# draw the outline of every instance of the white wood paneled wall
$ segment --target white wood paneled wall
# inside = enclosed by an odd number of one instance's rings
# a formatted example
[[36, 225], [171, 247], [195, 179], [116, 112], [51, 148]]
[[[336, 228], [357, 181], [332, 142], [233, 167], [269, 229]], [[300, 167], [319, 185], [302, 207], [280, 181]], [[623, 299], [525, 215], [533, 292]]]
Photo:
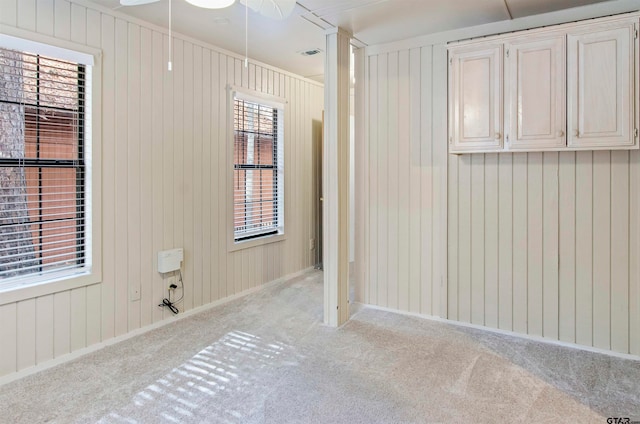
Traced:
[[[246, 70], [241, 58], [178, 36], [173, 39], [173, 72], [167, 72], [168, 37], [163, 30], [112, 12], [62, 0], [0, 0], [0, 23], [102, 49], [103, 54], [102, 115], [102, 173], [103, 279], [99, 284], [0, 306], [0, 376], [7, 375], [166, 319], [170, 314], [157, 306], [165, 294], [165, 284], [156, 270], [156, 252], [169, 248], [185, 247], [183, 270], [186, 290], [183, 309], [192, 309], [241, 292], [314, 265], [317, 259], [309, 247], [309, 239], [317, 238], [318, 162], [324, 92], [322, 86], [273, 68], [250, 63]], [[228, 253], [226, 236], [231, 220], [227, 215], [227, 148], [232, 148], [227, 132], [227, 83], [286, 98], [285, 137], [286, 241]], [[141, 285], [141, 300], [129, 302], [129, 284]]]
[[638, 199], [640, 160], [639, 151], [600, 151], [596, 152], [556, 152], [449, 156], [449, 235], [451, 243], [449, 253], [449, 318], [456, 320], [624, 353], [640, 354], [639, 284], [638, 263], [640, 259], [638, 229], [640, 214]]
[[443, 46], [427, 46], [370, 55], [362, 51], [356, 53], [356, 179], [355, 196], [356, 218], [355, 250], [356, 274], [356, 301], [413, 313], [446, 317], [446, 228], [446, 84], [436, 85], [435, 80], [446, 80], [446, 57], [433, 61]]
[[[453, 320], [640, 356], [640, 153], [636, 151], [447, 155], [446, 118], [446, 44], [413, 47], [411, 41], [395, 45], [373, 46], [356, 56], [358, 84], [356, 90], [356, 301], [419, 314], [440, 316]], [[444, 280], [447, 290], [439, 289]]]

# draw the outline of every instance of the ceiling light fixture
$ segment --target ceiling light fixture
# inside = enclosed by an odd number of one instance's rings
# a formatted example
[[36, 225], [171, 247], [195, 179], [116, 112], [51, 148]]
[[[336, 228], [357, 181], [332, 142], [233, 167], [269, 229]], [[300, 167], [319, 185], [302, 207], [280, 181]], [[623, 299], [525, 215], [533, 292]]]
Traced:
[[195, 6], [203, 8], [214, 9], [219, 9], [228, 7], [232, 5], [236, 0], [185, 0], [189, 3]]

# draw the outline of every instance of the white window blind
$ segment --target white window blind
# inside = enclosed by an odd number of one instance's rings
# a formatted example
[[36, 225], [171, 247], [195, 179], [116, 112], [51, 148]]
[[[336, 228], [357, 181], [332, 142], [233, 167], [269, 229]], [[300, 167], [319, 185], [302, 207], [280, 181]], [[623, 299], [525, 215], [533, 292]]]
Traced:
[[236, 241], [279, 233], [282, 221], [282, 188], [283, 184], [282, 165], [282, 130], [280, 110], [272, 106], [258, 103], [235, 97], [234, 104], [234, 236]]
[[0, 286], [19, 278], [39, 276], [53, 276], [76, 271], [86, 265], [87, 253], [85, 214], [85, 153], [84, 148], [86, 92], [85, 65], [22, 51], [0, 48]]

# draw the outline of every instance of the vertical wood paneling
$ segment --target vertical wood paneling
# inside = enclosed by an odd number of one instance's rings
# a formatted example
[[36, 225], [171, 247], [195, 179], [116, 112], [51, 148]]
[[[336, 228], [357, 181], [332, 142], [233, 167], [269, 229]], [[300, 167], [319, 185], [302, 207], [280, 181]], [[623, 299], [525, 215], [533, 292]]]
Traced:
[[[152, 223], [152, 255], [153, 267], [151, 273], [152, 290], [153, 300], [161, 300], [166, 292], [161, 274], [157, 273], [157, 252], [163, 250], [165, 246], [164, 238], [165, 234], [164, 202], [168, 195], [165, 191], [165, 175], [170, 171], [164, 167], [164, 152], [167, 148], [164, 114], [165, 108], [164, 96], [165, 80], [164, 76], [167, 66], [164, 56], [166, 51], [163, 47], [164, 38], [162, 34], [154, 32], [152, 36], [152, 64], [151, 77], [153, 88], [151, 98], [151, 133], [152, 139], [151, 143], [152, 203], [151, 219]], [[162, 319], [162, 311], [155, 302], [151, 304], [152, 322], [156, 322]]]
[[571, 152], [562, 152], [559, 156], [559, 239], [558, 249], [560, 257], [559, 268], [559, 317], [559, 339], [563, 341], [576, 342], [576, 215], [576, 154]]
[[184, 280], [187, 284], [184, 295], [183, 306], [184, 310], [193, 309], [194, 296], [199, 284], [194, 280], [196, 257], [202, 252], [196, 252], [194, 245], [194, 236], [193, 232], [194, 220], [194, 187], [193, 172], [195, 159], [194, 154], [195, 119], [194, 112], [196, 108], [195, 101], [194, 45], [185, 41], [183, 61], [184, 65], [183, 82], [184, 95], [183, 102], [183, 120], [181, 124], [183, 129], [181, 142], [182, 158], [182, 163], [177, 162], [182, 169], [179, 173], [181, 177], [179, 183], [181, 184], [183, 196], [180, 201], [181, 205], [176, 209], [181, 213], [176, 216], [179, 228], [179, 232], [182, 236], [182, 242], [178, 241], [178, 246], [183, 246], [187, 254], [183, 263], [183, 274]]
[[593, 343], [596, 348], [610, 349], [611, 335], [610, 330], [611, 320], [610, 299], [611, 293], [611, 210], [611, 152], [605, 151], [599, 151], [593, 153], [593, 199], [599, 199], [593, 202], [593, 320]]
[[513, 218], [512, 222], [513, 230], [513, 256], [512, 260], [513, 266], [513, 331], [527, 333], [528, 305], [527, 297], [528, 269], [528, 230], [528, 193], [527, 189], [528, 183], [527, 165], [528, 161], [526, 153], [513, 154]]
[[[366, 303], [366, 292], [367, 282], [365, 269], [366, 263], [366, 243], [365, 235], [367, 231], [367, 217], [365, 196], [357, 196], [353, 193], [355, 204], [354, 227], [354, 275], [355, 279], [354, 302]], [[365, 66], [366, 60], [365, 50], [361, 48], [354, 51], [354, 70], [358, 88], [354, 90], [354, 110], [353, 115], [360, 118], [355, 120], [354, 137], [354, 156], [360, 158], [366, 158], [365, 127], [366, 117], [365, 102], [365, 90], [361, 88], [360, 84], [366, 84], [366, 70]], [[365, 181], [367, 177], [366, 166], [368, 160], [362, 159], [354, 169], [354, 191], [356, 186], [366, 193]], [[315, 197], [315, 183], [312, 192]]]
[[388, 57], [385, 53], [378, 57], [378, 76], [379, 80], [377, 114], [378, 134], [378, 167], [379, 171], [377, 184], [378, 196], [378, 214], [377, 230], [378, 234], [377, 247], [377, 267], [378, 281], [384, 283], [378, 285], [377, 294], [377, 304], [386, 307], [388, 303], [388, 287], [389, 276], [388, 272], [389, 240], [388, 228], [389, 222], [389, 191], [388, 187], [389, 175], [388, 149], [389, 97]]
[[188, 62], [186, 53], [191, 45], [190, 41], [174, 40], [173, 46], [176, 65], [172, 70], [174, 99], [173, 116], [174, 124], [172, 137], [173, 145], [173, 157], [170, 164], [173, 168], [173, 180], [170, 185], [173, 189], [173, 243], [172, 247], [184, 247], [184, 259], [182, 265], [185, 296], [179, 308], [185, 309], [187, 299], [192, 293], [193, 281], [187, 277], [191, 264], [193, 252], [190, 246], [185, 245], [185, 238], [184, 229], [188, 227], [185, 222], [185, 199], [188, 191], [186, 174], [185, 157], [185, 133], [186, 129], [185, 120], [190, 117], [185, 112], [185, 100], [193, 93], [187, 90], [191, 83], [189, 71], [192, 65]]
[[52, 36], [54, 33], [54, 11], [55, 3], [49, 0], [37, 0], [36, 30], [40, 33]]
[[193, 151], [192, 158], [194, 162], [191, 171], [191, 175], [193, 191], [193, 206], [192, 210], [193, 218], [192, 226], [185, 231], [192, 234], [194, 255], [193, 262], [193, 284], [192, 307], [202, 306], [204, 297], [203, 288], [203, 258], [204, 254], [203, 237], [203, 183], [203, 128], [204, 124], [203, 119], [204, 106], [203, 89], [203, 57], [202, 48], [194, 45], [193, 60], [193, 79], [194, 83], [193, 90]]
[[630, 251], [629, 247], [630, 239], [629, 223], [631, 218], [629, 214], [630, 208], [629, 201], [630, 197], [629, 151], [616, 151], [611, 153], [611, 247], [610, 251], [611, 265], [611, 276], [610, 280], [611, 288], [610, 313], [611, 349], [620, 352], [629, 352], [629, 288], [630, 280], [629, 269]]
[[559, 271], [558, 267], [559, 255], [559, 201], [558, 197], [559, 175], [559, 153], [547, 152], [543, 154], [543, 168], [542, 229], [542, 303], [541, 307], [542, 321], [542, 336], [557, 340], [559, 336]]
[[575, 193], [576, 199], [576, 283], [576, 342], [580, 344], [591, 345], [593, 340], [592, 328], [593, 322], [593, 245], [594, 241], [593, 236], [593, 152], [577, 152], [576, 157], [576, 189]]
[[632, 218], [640, 216], [640, 151], [630, 151], [630, 194], [629, 198], [630, 208], [630, 221], [629, 234], [630, 238], [629, 271], [630, 283], [629, 292], [629, 313], [630, 353], [636, 355], [640, 355], [640, 224], [639, 220]]
[[526, 294], [527, 304], [527, 332], [531, 334], [542, 336], [543, 318], [542, 306], [543, 290], [542, 284], [543, 276], [543, 174], [543, 153], [528, 153], [527, 179], [528, 185], [526, 189], [527, 197], [527, 252], [528, 256], [527, 261], [527, 290]]
[[[214, 281], [210, 278], [212, 266], [212, 246], [215, 242], [212, 238], [211, 230], [212, 226], [212, 201], [213, 193], [209, 197], [205, 191], [212, 192], [214, 184], [210, 184], [212, 171], [211, 162], [212, 129], [216, 128], [212, 125], [211, 115], [212, 99], [211, 95], [212, 77], [212, 63], [211, 52], [207, 49], [202, 49], [202, 112], [201, 116], [202, 122], [202, 133], [201, 138], [202, 150], [200, 157], [200, 164], [202, 172], [201, 179], [199, 187], [202, 204], [202, 228], [201, 241], [202, 245], [201, 262], [202, 267], [200, 276], [202, 283], [202, 295], [201, 304], [207, 304], [211, 302], [211, 294]], [[193, 229], [198, 232], [198, 227]]]
[[11, 343], [11, 341], [17, 341], [18, 334], [17, 311], [17, 303], [12, 303], [0, 306], [0, 319], [2, 323], [0, 327], [0, 336], [4, 342], [2, 349], [0, 349], [0, 373], [3, 375], [7, 375], [17, 371], [17, 347], [16, 342]]
[[100, 285], [96, 284], [91, 286], [87, 287], [87, 293], [86, 297], [87, 301], [86, 305], [86, 343], [88, 347], [99, 342], [102, 340], [101, 331], [101, 324], [100, 320], [101, 314], [101, 294]]
[[[103, 280], [101, 284], [102, 294], [102, 335], [105, 340], [115, 336], [115, 265], [115, 179], [116, 167], [104, 165], [102, 179], [103, 212], [102, 216], [103, 236], [102, 258]], [[103, 59], [102, 114], [103, 123], [102, 132], [102, 157], [105, 164], [115, 164], [115, 60], [116, 56], [115, 41], [115, 21], [113, 17], [103, 13], [101, 23], [101, 48], [103, 52]]]
[[410, 197], [411, 155], [410, 122], [411, 110], [410, 112], [411, 103], [403, 99], [410, 99], [410, 75], [409, 50], [402, 50], [399, 55], [398, 126], [398, 168], [399, 172], [398, 177], [399, 208], [398, 225], [398, 309], [403, 310], [409, 310], [409, 282], [410, 260], [410, 232], [411, 216]]
[[[86, 9], [86, 41], [88, 46], [95, 47], [101, 47], [101, 21], [102, 17], [100, 12], [92, 9]], [[103, 76], [104, 79], [104, 73]]]
[[128, 320], [127, 327], [129, 331], [140, 327], [141, 319], [140, 293], [141, 289], [141, 218], [141, 154], [141, 78], [141, 41], [140, 26], [129, 23], [128, 28], [127, 50], [128, 54], [127, 61], [127, 102], [126, 106], [127, 114], [127, 136], [126, 157], [122, 157], [126, 166], [127, 184], [126, 188], [127, 216], [126, 220], [128, 261], [127, 266], [128, 285], [129, 291], [127, 296], [128, 312]]
[[54, 20], [55, 24], [54, 31], [55, 37], [58, 38], [68, 40], [71, 38], [71, 27], [70, 23], [71, 19], [71, 5], [69, 1], [65, 0], [55, 0], [55, 12]]
[[[312, 174], [314, 155], [312, 123], [322, 121], [323, 88], [315, 83], [254, 64], [245, 70], [242, 60], [178, 38], [173, 40], [173, 72], [167, 70], [169, 38], [157, 29], [66, 0], [45, 1], [37, 0], [1, 1], [1, 23], [101, 49], [102, 78], [100, 115], [102, 123], [100, 162], [93, 168], [101, 171], [102, 281], [98, 284], [0, 306], [3, 346], [0, 352], [0, 377], [50, 360], [173, 316], [157, 304], [166, 296], [167, 278], [156, 271], [156, 252], [173, 247], [184, 247], [185, 299], [179, 310], [190, 309], [267, 282], [312, 265], [315, 253], [308, 250], [308, 239], [316, 237], [313, 187], [318, 178]], [[229, 134], [227, 130], [227, 84], [240, 85], [285, 98], [288, 102], [285, 140], [288, 158], [285, 173], [287, 192], [287, 241], [229, 254], [225, 235], [232, 219], [227, 214]], [[141, 299], [131, 301], [138, 288]]]
[[[115, 239], [113, 245], [115, 249], [114, 263], [105, 265], [115, 267], [115, 281], [120, 283], [115, 284], [115, 303], [114, 308], [115, 336], [124, 335], [128, 331], [129, 311], [129, 282], [127, 273], [129, 261], [128, 206], [128, 143], [122, 141], [128, 140], [128, 121], [129, 117], [128, 98], [128, 54], [128, 23], [121, 19], [115, 19], [115, 122], [115, 153], [114, 162], [116, 171], [114, 176], [115, 186], [114, 192], [115, 216]], [[105, 126], [110, 125], [105, 122]]]
[[432, 47], [422, 47], [421, 52], [421, 102], [420, 106], [421, 126], [421, 138], [420, 161], [421, 176], [420, 180], [421, 194], [421, 230], [420, 234], [421, 246], [421, 267], [420, 312], [429, 315], [433, 314], [433, 307], [434, 298], [432, 289], [433, 285], [432, 278], [434, 266], [433, 253], [433, 208], [434, 190], [433, 183], [434, 179], [433, 172], [433, 145], [438, 142], [433, 138], [433, 128], [434, 88], [432, 83], [434, 60]]
[[484, 247], [484, 278], [485, 282], [484, 293], [484, 324], [490, 327], [499, 328], [499, 228], [499, 179], [498, 154], [487, 154], [485, 157], [485, 175], [484, 201], [485, 221], [484, 226], [485, 230]]
[[[560, 152], [447, 155], [446, 150], [446, 45], [436, 45], [410, 49], [407, 66], [404, 50], [386, 50], [366, 57], [363, 90], [364, 115], [360, 121], [368, 153], [355, 163], [366, 171], [366, 182], [356, 185], [356, 202], [365, 203], [365, 233], [358, 242], [363, 251], [362, 274], [356, 277], [364, 284], [364, 302], [522, 333], [625, 352], [640, 353], [640, 194], [640, 155], [635, 151]], [[446, 276], [442, 313], [436, 309], [439, 278]], [[408, 219], [406, 214], [405, 186], [410, 195]], [[400, 81], [396, 96], [396, 59]], [[396, 268], [396, 227], [399, 261]], [[404, 91], [404, 78], [408, 78], [409, 92]], [[396, 269], [399, 277], [397, 287], [394, 280]], [[409, 222], [409, 236], [406, 232], [405, 219]], [[409, 137], [409, 150], [403, 142]], [[408, 259], [403, 259], [408, 244]], [[439, 180], [444, 175], [445, 185]]]
[[16, 1], [17, 5], [17, 26], [20, 28], [33, 31], [36, 31], [36, 11], [37, 9], [36, 4], [36, 0], [20, 0]]
[[[498, 173], [498, 221], [499, 225], [498, 230], [499, 255], [498, 262], [499, 269], [498, 273], [499, 280], [498, 299], [499, 328], [505, 330], [513, 330], [513, 252], [514, 248], [513, 235], [513, 155], [509, 154], [499, 154]], [[449, 182], [451, 187], [455, 187], [453, 182]], [[451, 227], [455, 226], [455, 222], [451, 222]]]
[[459, 275], [459, 258], [458, 254], [459, 240], [459, 210], [458, 193], [457, 189], [459, 186], [459, 166], [460, 156], [456, 155], [449, 155], [448, 170], [448, 179], [449, 183], [448, 192], [448, 200], [447, 211], [450, 221], [456, 224], [451, 226], [448, 231], [448, 313], [447, 318], [454, 320], [459, 320], [459, 311], [458, 307], [459, 299], [459, 288], [460, 284]]
[[80, 349], [86, 346], [86, 340], [87, 322], [86, 318], [87, 312], [87, 287], [81, 287], [70, 291], [70, 304], [71, 308], [70, 313], [70, 347], [71, 351]]
[[18, 328], [16, 344], [17, 346], [17, 370], [21, 370], [29, 367], [36, 363], [36, 299], [30, 299], [23, 301], [17, 303], [17, 324]]
[[[288, 125], [285, 122], [288, 132], [285, 128], [285, 132], [291, 135], [291, 139], [295, 139], [298, 135], [298, 126], [299, 110], [297, 106], [298, 86], [297, 81], [290, 81], [289, 85], [290, 89], [290, 97], [292, 100], [292, 106], [290, 111]], [[294, 174], [297, 164], [295, 160], [296, 146], [294, 143], [285, 143], [284, 153], [285, 157], [285, 168], [293, 169]], [[298, 204], [298, 199], [297, 184], [293, 184], [285, 185], [285, 200], [289, 205]], [[286, 265], [287, 268], [286, 272], [295, 267], [299, 259], [299, 249], [296, 250]], [[249, 68], [249, 88], [255, 88], [255, 81], [256, 77], [255, 66]], [[290, 221], [291, 228], [296, 231], [297, 222]]]
[[[153, 309], [157, 307], [154, 303], [160, 298], [154, 296], [154, 287], [156, 270], [154, 266], [154, 237], [153, 168], [153, 160], [155, 147], [152, 139], [154, 130], [152, 120], [154, 110], [153, 101], [154, 76], [153, 71], [153, 51], [152, 32], [144, 27], [140, 29], [140, 91], [141, 95], [140, 106], [140, 149], [140, 215], [136, 218], [140, 223], [140, 273], [139, 277], [140, 291], [140, 326], [143, 327], [153, 322]], [[162, 64], [157, 65], [162, 69]]]
[[486, 257], [485, 247], [485, 155], [471, 155], [470, 178], [471, 178], [470, 189], [470, 203], [469, 207], [470, 217], [470, 273], [469, 280], [471, 295], [471, 322], [475, 324], [484, 325], [485, 321], [485, 255]]
[[54, 315], [53, 319], [54, 327], [54, 357], [59, 357], [70, 352], [71, 344], [71, 298], [69, 290], [64, 292], [56, 293], [54, 296]]
[[[226, 216], [227, 208], [225, 202], [218, 202], [218, 223], [219, 271], [220, 285], [219, 298], [223, 298], [229, 295], [233, 294], [233, 275], [229, 266], [229, 258], [232, 256], [227, 254], [226, 240], [227, 220], [232, 218]], [[226, 125], [220, 125], [218, 135], [218, 176], [217, 180], [219, 197], [227, 194], [227, 184], [231, 184], [227, 179], [226, 157], [228, 157], [227, 150], [230, 147], [226, 141], [228, 139]], [[219, 62], [219, 81], [216, 87], [220, 87], [218, 93], [218, 109], [220, 122], [227, 122], [227, 92], [224, 83], [231, 80], [228, 72], [227, 57], [221, 54]]]
[[71, 32], [70, 36], [72, 41], [82, 44], [85, 44], [87, 41], [87, 28], [86, 24], [87, 18], [87, 9], [83, 6], [73, 3], [71, 5]]
[[35, 311], [36, 317], [36, 364], [42, 363], [53, 358], [54, 354], [53, 348], [54, 343], [54, 296], [50, 295], [37, 298]]
[[0, 9], [3, 11], [0, 14], [0, 22], [11, 26], [15, 26], [17, 19], [18, 0], [0, 0]]
[[[421, 233], [421, 121], [421, 82], [421, 49], [415, 48], [410, 51], [409, 66], [409, 103], [410, 107], [409, 116], [409, 141], [410, 145], [409, 158], [409, 175], [408, 180], [410, 201], [409, 234], [409, 285], [408, 290], [409, 304], [408, 311], [416, 313], [420, 313], [421, 289], [421, 276], [420, 272], [421, 254], [421, 238], [416, 236]], [[368, 167], [368, 161], [363, 166]]]
[[[369, 152], [369, 189], [368, 193], [369, 203], [369, 237], [368, 250], [369, 254], [367, 262], [369, 279], [368, 284], [369, 285], [367, 301], [372, 304], [378, 304], [378, 285], [379, 275], [377, 267], [378, 263], [378, 212], [379, 208], [378, 185], [378, 175], [379, 171], [378, 160], [379, 153], [378, 142], [378, 109], [379, 105], [378, 92], [378, 56], [373, 56], [369, 58], [369, 87], [368, 94], [369, 98], [368, 117], [367, 125], [369, 129], [369, 140], [364, 142], [370, 145]], [[357, 195], [359, 190], [355, 190]]]
[[389, 117], [387, 139], [387, 152], [388, 170], [387, 185], [388, 212], [387, 234], [388, 240], [387, 247], [388, 277], [387, 306], [391, 308], [398, 308], [399, 249], [399, 170], [398, 162], [399, 156], [399, 147], [398, 132], [400, 103], [399, 102], [399, 85], [398, 52], [393, 52], [388, 55], [388, 113]]
[[472, 254], [471, 249], [472, 237], [472, 208], [471, 199], [472, 189], [471, 172], [473, 157], [468, 155], [460, 157], [458, 164], [458, 185], [459, 189], [458, 194], [458, 268], [458, 320], [465, 322], [471, 322], [472, 316], [472, 297], [471, 282], [472, 276], [471, 264]]
[[448, 72], [448, 63], [446, 46], [441, 44], [433, 47], [432, 84], [433, 93], [432, 98], [433, 121], [431, 127], [432, 141], [432, 166], [434, 170], [433, 181], [433, 216], [431, 225], [432, 257], [433, 268], [431, 278], [426, 281], [430, 286], [433, 300], [432, 315], [439, 316], [447, 316], [448, 296], [446, 288], [447, 275], [447, 262], [448, 220], [446, 208], [447, 202], [447, 188], [448, 180], [446, 167], [448, 154], [447, 147], [447, 84], [437, 84], [433, 82], [446, 80]]
[[[210, 282], [211, 288], [211, 301], [219, 299], [223, 291], [226, 292], [226, 286], [224, 262], [220, 262], [220, 248], [222, 245], [221, 239], [224, 239], [224, 233], [220, 233], [219, 211], [220, 205], [214, 200], [219, 198], [221, 183], [219, 179], [219, 170], [214, 165], [210, 171], [210, 187], [211, 197], [209, 206], [211, 209], [211, 271], [218, 269], [218, 275], [211, 274]], [[220, 82], [220, 54], [213, 52], [211, 56], [211, 99], [210, 120], [221, 115], [219, 112], [220, 103], [220, 99], [224, 97], [224, 90], [221, 94], [219, 90]], [[219, 150], [222, 143], [219, 142], [220, 138], [220, 130], [218, 125], [211, 125], [211, 139], [217, 141], [211, 147], [209, 159], [211, 164], [217, 165], [221, 154]]]

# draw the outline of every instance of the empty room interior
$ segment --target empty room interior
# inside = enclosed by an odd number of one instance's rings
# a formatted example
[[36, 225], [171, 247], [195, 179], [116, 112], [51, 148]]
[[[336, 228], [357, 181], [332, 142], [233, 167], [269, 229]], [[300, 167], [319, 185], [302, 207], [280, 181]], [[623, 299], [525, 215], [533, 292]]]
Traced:
[[0, 0], [0, 423], [346, 423], [537, 422], [640, 423], [640, 1], [627, 0]]

